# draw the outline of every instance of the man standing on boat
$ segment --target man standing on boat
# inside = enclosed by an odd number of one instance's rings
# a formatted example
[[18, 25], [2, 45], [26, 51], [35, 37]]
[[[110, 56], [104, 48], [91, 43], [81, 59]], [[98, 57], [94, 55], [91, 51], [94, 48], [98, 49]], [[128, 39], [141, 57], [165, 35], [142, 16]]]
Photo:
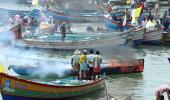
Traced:
[[81, 56], [80, 57], [80, 62], [79, 60], [80, 65], [80, 69], [81, 77], [82, 80], [86, 78], [85, 77], [87, 78], [88, 65], [87, 64], [87, 50], [84, 50]]
[[89, 78], [91, 81], [94, 75], [94, 61], [95, 55], [93, 54], [93, 50], [91, 49], [89, 53], [87, 62], [89, 67]]
[[66, 31], [66, 27], [64, 22], [63, 24], [60, 28], [60, 30], [62, 37], [62, 41], [66, 40], [65, 39]]
[[73, 57], [72, 55], [71, 63], [73, 70], [73, 74], [76, 78], [77, 76], [79, 80], [79, 78], [80, 64], [79, 65], [80, 55], [81, 52], [79, 50], [75, 50], [74, 53]]
[[99, 51], [96, 51], [96, 54], [94, 60], [94, 80], [96, 80], [96, 76], [97, 76], [99, 80], [100, 77], [101, 71], [101, 69], [102, 58]]

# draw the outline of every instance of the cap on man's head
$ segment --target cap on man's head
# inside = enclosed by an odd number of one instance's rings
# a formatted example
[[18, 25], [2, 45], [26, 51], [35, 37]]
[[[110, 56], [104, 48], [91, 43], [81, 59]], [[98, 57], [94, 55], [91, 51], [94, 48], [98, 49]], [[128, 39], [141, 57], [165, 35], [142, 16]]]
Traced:
[[83, 53], [87, 53], [87, 50], [83, 50]]
[[76, 55], [80, 54], [81, 52], [79, 50], [75, 50], [74, 53]]

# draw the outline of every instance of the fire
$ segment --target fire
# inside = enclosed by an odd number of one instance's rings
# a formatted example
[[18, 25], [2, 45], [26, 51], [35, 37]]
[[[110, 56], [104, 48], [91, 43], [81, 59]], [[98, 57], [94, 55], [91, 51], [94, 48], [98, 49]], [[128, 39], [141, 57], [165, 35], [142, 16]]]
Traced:
[[127, 61], [120, 61], [113, 59], [110, 61], [109, 62], [109, 66], [112, 67], [118, 67], [131, 66], [135, 66], [140, 64], [139, 60], [135, 60]]

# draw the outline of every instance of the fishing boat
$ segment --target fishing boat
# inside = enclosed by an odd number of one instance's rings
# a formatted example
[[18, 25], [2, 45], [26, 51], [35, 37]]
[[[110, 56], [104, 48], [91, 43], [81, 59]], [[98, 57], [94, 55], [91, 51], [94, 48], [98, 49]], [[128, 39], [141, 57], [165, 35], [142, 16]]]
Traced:
[[161, 43], [163, 33], [162, 35], [163, 31], [163, 29], [159, 29], [157, 30], [149, 31], [144, 33], [143, 44], [150, 45], [160, 45]]
[[164, 34], [163, 31], [163, 29], [156, 30], [144, 32], [147, 30], [145, 29], [139, 29], [137, 32], [135, 29], [135, 32], [129, 32], [128, 41], [132, 41], [134, 45], [134, 46], [145, 45], [159, 45], [163, 43], [166, 43], [168, 38], [167, 39], [168, 35], [169, 34]]
[[[111, 20], [107, 18], [105, 18], [104, 21], [105, 26], [109, 29], [114, 30], [120, 30], [120, 27], [118, 25], [119, 22], [117, 21]], [[130, 29], [131, 25], [129, 24], [125, 24], [127, 25], [123, 26], [122, 30], [126, 30]]]
[[[61, 40], [55, 41], [45, 41], [33, 39], [28, 39], [18, 40], [15, 42], [15, 46], [18, 47], [27, 47], [34, 48], [51, 49], [56, 49], [65, 50], [84, 49], [95, 48], [112, 47], [118, 45], [123, 45], [125, 43], [125, 39], [123, 38], [117, 37], [119, 36], [114, 36], [114, 37], [99, 39], [83, 40], [85, 41], [81, 40], [77, 41], [73, 41], [65, 40], [63, 43]], [[61, 36], [58, 36], [58, 38], [59, 40]], [[88, 38], [87, 36], [86, 38]]]
[[87, 81], [83, 81], [70, 79], [71, 80], [66, 79], [62, 80], [58, 80], [53, 82], [45, 82], [26, 80], [21, 78], [15, 77], [2, 73], [0, 73], [0, 77], [1, 93], [3, 100], [61, 100], [70, 99], [74, 97], [89, 93], [103, 88], [104, 86], [104, 78], [102, 78], [96, 81], [90, 81], [92, 82]]
[[[119, 22], [120, 20], [119, 21], [115, 21], [118, 20], [119, 18], [124, 16], [124, 13], [123, 12], [115, 12], [115, 13], [110, 13], [110, 18], [108, 16], [105, 16], [104, 23], [107, 28], [111, 30], [120, 30]], [[129, 23], [125, 24], [122, 28], [122, 30], [129, 30], [131, 26], [132, 27], [132, 25], [131, 24], [128, 24]], [[117, 16], [115, 17], [115, 16]], [[116, 19], [115, 19], [116, 18]]]
[[[131, 23], [127, 21], [128, 19], [126, 15], [125, 14], [125, 9], [127, 9], [127, 12], [131, 10], [129, 10], [130, 8], [130, 6], [116, 6], [116, 9], [115, 9], [109, 13], [108, 13], [104, 15], [105, 19], [104, 18], [104, 23], [107, 28], [111, 30], [122, 30], [126, 31], [124, 30], [128, 30], [133, 26], [130, 24]], [[122, 26], [122, 29], [120, 27]], [[122, 24], [124, 25], [120, 25], [121, 24]], [[126, 19], [126, 23], [125, 21]], [[120, 23], [121, 22], [123, 23]]]
[[[101, 21], [103, 18], [102, 12], [97, 10], [95, 6], [93, 5], [91, 5], [88, 9], [88, 5], [87, 1], [77, 1], [75, 2], [80, 2], [79, 6], [80, 5], [82, 4], [84, 7], [86, 3], [87, 4], [86, 7], [87, 8], [82, 8], [81, 6], [81, 9], [74, 6], [73, 5], [70, 1], [70, 3], [72, 7], [68, 9], [66, 9], [66, 8], [62, 6], [63, 5], [58, 3], [60, 2], [52, 1], [47, 1], [46, 4], [48, 7], [46, 13], [47, 15], [51, 15], [58, 19], [68, 21], [72, 21], [76, 22], [74, 21], [85, 22], [95, 22], [93, 21], [97, 22]], [[90, 7], [93, 6], [92, 8]], [[72, 2], [74, 2], [73, 0]], [[77, 8], [76, 10], [75, 8], [76, 8]]]
[[98, 22], [103, 20], [103, 16], [102, 13], [95, 12], [89, 13], [78, 13], [80, 14], [74, 13], [69, 13], [69, 14], [61, 12], [56, 12], [58, 11], [47, 9], [49, 10], [45, 13], [48, 15], [50, 15], [57, 19], [58, 19], [71, 22], [90, 22], [88, 21], [93, 22]]
[[116, 74], [120, 74], [135, 73], [140, 73], [144, 71], [144, 59], [139, 59], [130, 61], [126, 62], [122, 62], [124, 61], [120, 62], [116, 63], [117, 62], [112, 62], [112, 63], [105, 67], [103, 67], [101, 68], [101, 72], [106, 74], [107, 75]]
[[[82, 49], [96, 48], [111, 47], [119, 45], [123, 45], [125, 43], [126, 39], [125, 40], [126, 35], [126, 33], [116, 34], [110, 33], [112, 34], [96, 34], [92, 35], [88, 34], [83, 35], [81, 34], [67, 34], [65, 40], [66, 41], [61, 41], [61, 35], [59, 34], [48, 35], [38, 36], [34, 37], [22, 38], [21, 33], [17, 32], [18, 28], [17, 26], [10, 29], [13, 31], [15, 35], [15, 46], [18, 47], [27, 47], [36, 48], [53, 49], [61, 49], [65, 50]], [[121, 34], [125, 34], [125, 35], [121, 35]]]
[[143, 35], [145, 30], [143, 28], [139, 28], [135, 30], [133, 28], [131, 31], [127, 31], [129, 32], [128, 35], [130, 36], [127, 36], [127, 43], [132, 42], [134, 46], [142, 45], [143, 43]]
[[[126, 62], [128, 61], [124, 62], [126, 61], [118, 62], [113, 62], [105, 64], [102, 64], [101, 72], [104, 74], [105, 73], [107, 75], [116, 74], [120, 74], [135, 73], [140, 73], [144, 71], [144, 59], [139, 59], [130, 61]], [[41, 66], [34, 67], [32, 66], [24, 66], [14, 65], [10, 65], [9, 68], [12, 68], [14, 71], [15, 72], [20, 75], [26, 75], [24, 76], [29, 75], [27, 76], [33, 75], [33, 73], [41, 69]], [[73, 69], [65, 69], [64, 74], [67, 75], [71, 75], [73, 71], [71, 70]], [[49, 75], [55, 75], [55, 73], [50, 73], [49, 71]]]

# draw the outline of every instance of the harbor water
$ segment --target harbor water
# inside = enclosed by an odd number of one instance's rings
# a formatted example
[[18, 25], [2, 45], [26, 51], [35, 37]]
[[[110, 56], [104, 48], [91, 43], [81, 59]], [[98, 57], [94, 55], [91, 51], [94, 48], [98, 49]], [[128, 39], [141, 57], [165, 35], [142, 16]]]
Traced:
[[[144, 59], [144, 72], [142, 73], [119, 74], [115, 74], [107, 76], [106, 77], [106, 88], [99, 91], [78, 97], [74, 98], [74, 100], [106, 100], [106, 95], [116, 98], [119, 100], [122, 100], [127, 97], [130, 96], [132, 97], [132, 100], [154, 100], [156, 99], [155, 95], [155, 91], [158, 86], [165, 84], [170, 84], [170, 65], [168, 61], [168, 57], [170, 57], [170, 46], [166, 46], [160, 45], [162, 46], [142, 46], [134, 48], [135, 47], [113, 47], [109, 52], [104, 50], [106, 49], [101, 50], [101, 54], [104, 60], [112, 58], [117, 59]], [[53, 50], [41, 49], [25, 48], [21, 48], [11, 47], [8, 45], [0, 42], [0, 64], [4, 65], [6, 69], [8, 74], [16, 76], [18, 76], [16, 73], [11, 70], [8, 70], [8, 66], [12, 64], [19, 65], [31, 65], [36, 66], [38, 61], [51, 61], [55, 62], [55, 66], [48, 66], [46, 63], [43, 67], [41, 71], [36, 73], [37, 74], [38, 74], [41, 79], [46, 78], [46, 74], [48, 74], [48, 72], [53, 72], [57, 73], [60, 77], [64, 76], [63, 72], [63, 69], [71, 68], [70, 61], [73, 51]], [[82, 25], [76, 24], [74, 24], [75, 29], [72, 29], [72, 31], [80, 32], [84, 32], [85, 28], [79, 27]], [[97, 26], [103, 26], [102, 24], [98, 25], [94, 24], [96, 30]], [[0, 6], [3, 6], [0, 8], [3, 8], [4, 3], [1, 3]], [[27, 10], [31, 9], [27, 7]], [[2, 97], [0, 97], [0, 100], [2, 100]], [[165, 100], [169, 100], [166, 98], [165, 96]], [[3, 37], [0, 37], [0, 41], [1, 39]], [[82, 26], [87, 26], [88, 25], [84, 25]], [[11, 5], [14, 6], [16, 5]], [[18, 9], [21, 7], [17, 8]]]
[[[155, 100], [155, 91], [158, 86], [164, 84], [169, 84], [170, 82], [169, 78], [170, 76], [170, 65], [167, 59], [169, 57], [170, 51], [170, 47], [164, 46], [141, 46], [143, 47], [135, 48], [130, 48], [129, 50], [134, 52], [134, 56], [137, 58], [141, 58], [145, 59], [145, 68], [143, 73], [121, 74], [117, 74], [109, 76], [106, 77], [106, 79], [107, 93], [112, 96], [116, 98], [121, 99], [126, 97], [132, 95], [133, 100]], [[61, 67], [56, 70], [56, 68], [52, 69], [53, 70], [59, 71], [64, 67], [69, 66], [68, 63], [66, 64], [65, 62], [70, 62], [70, 57], [71, 59], [72, 52], [64, 51], [46, 50], [32, 49], [28, 49], [12, 48], [1, 46], [0, 53], [0, 59], [1, 63], [4, 63], [6, 67], [9, 64], [11, 64], [15, 62], [10, 62], [9, 57], [6, 57], [6, 55], [22, 57], [36, 59], [46, 59], [55, 61], [58, 63], [58, 67]], [[75, 100], [106, 100], [106, 94], [105, 89], [104, 89], [97, 92], [79, 97], [75, 98]], [[19, 59], [15, 59], [20, 63], [25, 62], [24, 59], [18, 58]], [[8, 73], [13, 75], [17, 75], [11, 70], [9, 70]], [[105, 58], [108, 58], [104, 55], [101, 55]], [[29, 62], [33, 62], [30, 59]]]

